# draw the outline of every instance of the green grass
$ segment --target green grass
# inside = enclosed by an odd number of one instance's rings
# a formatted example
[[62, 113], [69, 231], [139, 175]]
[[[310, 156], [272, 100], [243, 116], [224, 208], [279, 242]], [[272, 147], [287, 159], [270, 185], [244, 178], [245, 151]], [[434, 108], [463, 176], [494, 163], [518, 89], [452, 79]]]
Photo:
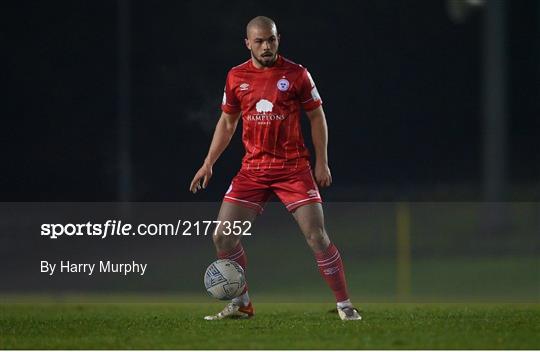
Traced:
[[332, 304], [288, 304], [260, 303], [256, 305], [257, 315], [251, 320], [218, 321], [208, 322], [202, 319], [203, 315], [216, 311], [223, 306], [218, 303], [205, 304], [185, 303], [83, 303], [14, 303], [0, 305], [0, 348], [5, 349], [540, 349], [540, 304], [367, 304], [362, 306], [364, 319], [360, 322], [341, 322], [335, 313], [328, 312]]

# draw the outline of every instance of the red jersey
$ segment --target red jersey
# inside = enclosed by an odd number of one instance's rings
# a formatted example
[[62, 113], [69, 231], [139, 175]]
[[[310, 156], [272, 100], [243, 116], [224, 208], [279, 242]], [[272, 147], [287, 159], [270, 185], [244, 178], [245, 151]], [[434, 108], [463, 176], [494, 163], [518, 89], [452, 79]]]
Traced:
[[246, 153], [242, 162], [242, 169], [252, 171], [275, 170], [291, 171], [309, 166], [309, 153], [304, 143], [300, 125], [300, 108], [309, 111], [321, 106], [322, 102], [314, 83], [307, 69], [282, 57], [279, 55], [274, 65], [265, 69], [259, 69], [254, 66], [251, 59], [246, 62], [231, 69], [228, 74], [221, 109], [227, 113], [242, 112], [242, 138]]

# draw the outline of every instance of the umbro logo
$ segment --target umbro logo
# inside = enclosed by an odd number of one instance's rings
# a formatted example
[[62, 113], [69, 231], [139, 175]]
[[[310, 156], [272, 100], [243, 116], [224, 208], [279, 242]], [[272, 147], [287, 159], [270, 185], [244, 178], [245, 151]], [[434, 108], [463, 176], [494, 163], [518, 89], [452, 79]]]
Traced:
[[309, 197], [319, 197], [319, 195], [318, 191], [314, 189], [311, 189], [306, 192], [307, 193]]
[[328, 268], [323, 270], [323, 271], [325, 275], [332, 275], [338, 272], [339, 270], [340, 272], [340, 268], [338, 267], [332, 267]]
[[247, 83], [242, 83], [240, 86], [240, 90], [243, 91], [245, 91], [249, 89], [249, 84]]

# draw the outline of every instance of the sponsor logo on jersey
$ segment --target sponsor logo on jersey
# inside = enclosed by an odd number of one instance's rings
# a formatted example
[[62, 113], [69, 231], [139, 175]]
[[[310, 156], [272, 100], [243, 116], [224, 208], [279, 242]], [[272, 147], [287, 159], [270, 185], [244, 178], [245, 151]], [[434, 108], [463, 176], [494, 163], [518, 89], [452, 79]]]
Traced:
[[278, 90], [282, 91], [283, 92], [288, 90], [289, 88], [289, 81], [287, 79], [283, 78], [277, 82], [277, 86]]
[[240, 86], [240, 90], [243, 91], [245, 91], [249, 89], [249, 84], [247, 83], [242, 83]]
[[261, 125], [269, 125], [273, 121], [281, 121], [286, 119], [286, 115], [274, 114], [272, 113], [273, 107], [273, 103], [266, 99], [260, 99], [256, 104], [255, 109], [256, 107], [257, 114], [250, 114], [246, 116], [247, 121], [255, 121]]
[[247, 120], [250, 121], [269, 121], [280, 121], [285, 120], [286, 117], [284, 115], [270, 114], [251, 114], [247, 116]]
[[272, 112], [273, 106], [273, 104], [269, 101], [265, 99], [262, 99], [257, 102], [256, 107], [257, 112], [262, 113]]

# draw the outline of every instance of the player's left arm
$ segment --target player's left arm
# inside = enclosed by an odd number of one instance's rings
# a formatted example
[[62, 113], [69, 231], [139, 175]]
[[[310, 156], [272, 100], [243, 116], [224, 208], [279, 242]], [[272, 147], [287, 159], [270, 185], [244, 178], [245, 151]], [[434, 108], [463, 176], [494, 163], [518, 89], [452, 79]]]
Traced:
[[328, 155], [327, 151], [328, 137], [328, 129], [324, 111], [322, 105], [310, 111], [305, 111], [311, 125], [311, 134], [316, 156], [316, 160], [314, 174], [315, 180], [320, 187], [325, 187], [330, 186], [332, 182], [332, 178], [328, 163]]

